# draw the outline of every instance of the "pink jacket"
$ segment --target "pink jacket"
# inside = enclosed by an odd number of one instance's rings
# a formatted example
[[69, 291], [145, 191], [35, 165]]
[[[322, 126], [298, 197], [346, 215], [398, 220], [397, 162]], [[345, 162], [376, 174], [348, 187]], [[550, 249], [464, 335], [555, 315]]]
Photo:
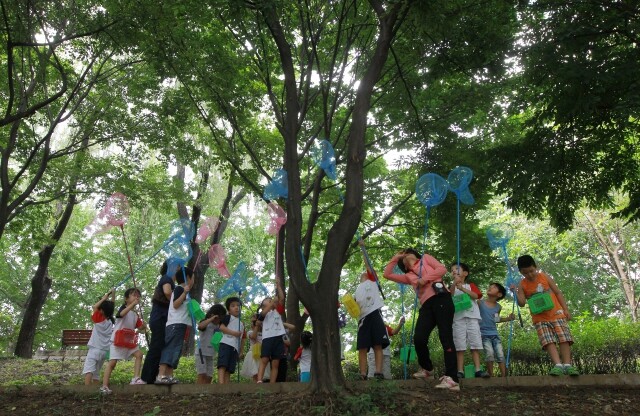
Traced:
[[[411, 269], [404, 274], [396, 274], [392, 271], [402, 256], [395, 255], [386, 266], [383, 275], [386, 279], [405, 284], [409, 284], [418, 290], [418, 296], [421, 304], [431, 297], [436, 295], [432, 287], [432, 283], [438, 281], [442, 281], [442, 277], [447, 273], [446, 267], [433, 257], [426, 253], [422, 255], [422, 260], [418, 260]], [[426, 283], [422, 286], [418, 286], [419, 276]]]

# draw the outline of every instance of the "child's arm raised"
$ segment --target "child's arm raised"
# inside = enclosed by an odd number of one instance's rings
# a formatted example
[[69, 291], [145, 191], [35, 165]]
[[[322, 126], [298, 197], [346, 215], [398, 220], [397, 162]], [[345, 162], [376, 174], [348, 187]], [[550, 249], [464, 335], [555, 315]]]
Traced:
[[471, 289], [467, 289], [464, 285], [462, 281], [459, 281], [459, 282], [455, 284], [455, 287], [464, 293], [466, 293], [473, 300], [477, 300], [481, 298], [482, 294], [475, 284], [471, 283], [469, 284], [470, 288]]
[[[191, 285], [187, 284], [183, 287], [183, 291], [178, 298], [174, 297], [173, 306], [177, 310], [182, 304], [185, 300], [187, 295], [190, 290], [190, 286]], [[179, 289], [177, 288], [182, 286], [179, 286], [175, 289]]]
[[104, 301], [106, 301], [109, 297], [114, 291], [114, 289], [110, 289], [110, 291], [105, 294], [99, 301], [95, 303], [92, 307], [93, 312], [96, 312]]
[[202, 331], [206, 330], [207, 327], [209, 323], [211, 323], [219, 316], [215, 315], [212, 315], [212, 316], [206, 319], [201, 320], [198, 324], [198, 329]]
[[134, 298], [131, 304], [128, 305], [118, 313], [121, 318], [127, 315], [139, 302], [139, 298]]

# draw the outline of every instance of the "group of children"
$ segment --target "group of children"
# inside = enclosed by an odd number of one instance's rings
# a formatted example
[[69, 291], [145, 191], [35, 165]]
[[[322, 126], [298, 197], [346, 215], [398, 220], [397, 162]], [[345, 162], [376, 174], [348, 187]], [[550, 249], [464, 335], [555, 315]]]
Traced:
[[[470, 307], [455, 312], [453, 326], [454, 342], [457, 350], [458, 378], [464, 378], [464, 354], [468, 346], [471, 351], [476, 377], [488, 378], [492, 375], [494, 362], [498, 364], [501, 376], [506, 378], [507, 372], [502, 344], [497, 329], [497, 323], [512, 321], [516, 318], [512, 312], [508, 317], [501, 317], [501, 305], [497, 302], [506, 296], [506, 288], [498, 282], [491, 283], [487, 289], [485, 299], [475, 284], [466, 282], [470, 269], [465, 263], [458, 263], [451, 266], [453, 281], [449, 290], [453, 296], [468, 295], [472, 301]], [[531, 315], [541, 346], [548, 354], [554, 365], [548, 374], [554, 376], [565, 375], [576, 376], [580, 374], [571, 362], [571, 345], [573, 341], [567, 322], [571, 318], [564, 296], [552, 278], [538, 269], [534, 259], [529, 255], [522, 255], [517, 260], [518, 269], [523, 278], [519, 283], [509, 288], [515, 295], [519, 306], [522, 307], [536, 295], [547, 297], [542, 308], [535, 306], [530, 308]], [[480, 353], [483, 349], [485, 354], [486, 371], [480, 368]]]
[[[504, 353], [496, 323], [512, 321], [516, 318], [513, 313], [501, 317], [501, 306], [498, 302], [506, 296], [507, 289], [497, 281], [489, 284], [485, 297], [476, 285], [467, 281], [470, 270], [465, 263], [456, 263], [450, 266], [452, 282], [448, 289], [444, 289], [442, 278], [446, 271], [438, 261], [425, 254], [425, 264], [429, 263], [433, 276], [426, 278], [422, 274], [422, 256], [410, 248], [395, 256], [385, 269], [385, 278], [406, 284], [412, 284], [419, 294], [425, 292], [424, 287], [430, 287], [432, 298], [451, 297], [454, 305], [453, 317], [448, 313], [437, 315], [425, 326], [426, 337], [416, 328], [415, 335], [423, 344], [436, 324], [439, 329], [447, 366], [449, 345], [444, 334], [450, 329], [455, 355], [456, 371], [441, 378], [441, 383], [436, 387], [459, 390], [458, 380], [465, 377], [464, 358], [466, 350], [470, 349], [475, 377], [488, 378], [494, 373], [494, 363], [498, 364], [500, 375], [506, 378], [507, 372]], [[567, 322], [571, 318], [564, 297], [552, 278], [538, 269], [534, 259], [527, 254], [518, 258], [518, 268], [524, 279], [508, 288], [515, 294], [519, 306], [523, 306], [537, 296], [546, 296], [546, 300], [538, 299], [536, 303], [544, 306], [531, 308], [532, 318], [541, 346], [549, 355], [554, 365], [549, 373], [553, 376], [565, 375], [576, 376], [580, 374], [571, 363], [571, 345], [573, 341]], [[361, 379], [374, 378], [379, 379], [386, 378], [383, 369], [383, 350], [388, 348], [390, 336], [399, 330], [404, 321], [404, 317], [395, 331], [383, 324], [381, 316], [382, 300], [371, 271], [361, 274], [361, 280], [354, 297], [360, 309], [357, 343]], [[423, 368], [412, 376], [419, 378], [432, 376], [433, 368]], [[427, 348], [423, 364], [432, 367]], [[480, 351], [484, 351], [486, 370], [481, 367]], [[402, 275], [390, 271], [397, 266], [401, 266]], [[446, 309], [447, 303], [439, 302], [436, 309]], [[405, 263], [405, 257], [410, 255], [415, 263]], [[369, 371], [367, 374], [367, 352], [369, 352]], [[416, 274], [412, 278], [407, 273]], [[433, 309], [431, 304], [426, 308]]]
[[[278, 376], [281, 360], [286, 364], [289, 342], [287, 330], [294, 330], [293, 326], [282, 321], [284, 294], [279, 286], [277, 297], [264, 299], [258, 312], [251, 319], [251, 329], [246, 331], [240, 319], [241, 301], [237, 296], [227, 298], [224, 305], [214, 304], [197, 325], [199, 332], [199, 347], [195, 357], [198, 384], [207, 384], [213, 381], [214, 361], [219, 383], [228, 383], [238, 364], [239, 359], [243, 357], [246, 337], [250, 339], [250, 352], [245, 358], [241, 374], [259, 383], [266, 377], [270, 382], [283, 381]], [[133, 309], [139, 304], [141, 293], [136, 287], [125, 290], [125, 301], [114, 316], [115, 295], [113, 290], [103, 296], [93, 307], [92, 320], [94, 324], [83, 371], [86, 385], [100, 382], [99, 374], [104, 362], [108, 360], [100, 389], [101, 394], [110, 394], [109, 382], [111, 374], [118, 361], [134, 358], [134, 376], [129, 384], [148, 384], [140, 378], [143, 355], [138, 347], [137, 332], [145, 331], [146, 325]], [[193, 324], [188, 306], [188, 294], [193, 284], [193, 271], [187, 267], [180, 267], [175, 274], [176, 287], [171, 294], [165, 332], [165, 339], [155, 384], [174, 384], [178, 382], [173, 373], [178, 366], [187, 328]], [[311, 345], [312, 334], [306, 330], [301, 337], [301, 346], [296, 356], [300, 359], [301, 381], [310, 381]]]
[[[260, 384], [266, 376], [272, 382], [279, 381], [280, 362], [286, 360], [289, 341], [287, 331], [295, 328], [282, 321], [284, 293], [278, 285], [276, 297], [264, 299], [257, 314], [251, 316], [251, 329], [246, 332], [240, 318], [241, 300], [235, 296], [226, 299], [225, 305], [214, 304], [198, 324], [200, 346], [196, 357], [197, 383], [212, 383], [215, 361], [219, 383], [228, 383], [244, 353], [244, 346], [247, 336], [250, 342], [249, 354], [244, 358], [242, 375]], [[467, 296], [471, 301], [454, 312], [452, 329], [457, 361], [457, 379], [464, 378], [464, 353], [470, 348], [476, 377], [486, 378], [492, 376], [494, 362], [498, 364], [501, 376], [507, 376], [503, 350], [496, 323], [515, 320], [514, 315], [501, 316], [501, 305], [497, 302], [506, 296], [505, 286], [495, 282], [489, 285], [485, 297], [475, 284], [467, 282], [470, 270], [465, 263], [456, 263], [451, 266], [452, 282], [447, 293], [455, 298]], [[110, 394], [109, 383], [111, 373], [119, 360], [134, 358], [134, 375], [130, 384], [147, 384], [139, 378], [143, 355], [138, 347], [136, 331], [141, 332], [147, 327], [134, 310], [140, 300], [141, 292], [136, 288], [128, 288], [124, 294], [125, 301], [115, 314], [115, 298], [113, 290], [103, 296], [92, 308], [93, 331], [88, 345], [89, 349], [83, 371], [86, 384], [99, 383], [99, 373], [104, 363], [108, 359], [100, 390], [104, 394]], [[571, 319], [564, 297], [552, 278], [540, 270], [531, 256], [525, 255], [518, 258], [518, 268], [524, 279], [509, 288], [515, 295], [519, 305], [523, 306], [534, 297], [541, 306], [532, 311], [532, 318], [541, 346], [549, 355], [554, 365], [549, 374], [555, 376], [564, 374], [576, 376], [580, 373], [571, 364], [571, 345], [573, 341], [567, 322]], [[390, 379], [390, 337], [398, 332], [404, 323], [403, 317], [395, 330], [384, 325], [381, 310], [383, 304], [377, 283], [371, 270], [363, 273], [354, 297], [360, 309], [357, 344], [360, 378]], [[175, 272], [176, 286], [171, 296], [165, 334], [165, 345], [162, 351], [156, 384], [173, 384], [178, 382], [172, 374], [178, 365], [187, 329], [192, 323], [187, 304], [188, 294], [193, 284], [193, 272], [186, 266]], [[310, 381], [312, 333], [304, 331], [301, 336], [301, 345], [294, 358], [300, 361], [300, 381]], [[451, 389], [458, 387], [452, 376], [442, 384]], [[427, 377], [432, 370], [422, 369], [414, 377]], [[486, 370], [481, 367], [480, 353], [484, 349]]]

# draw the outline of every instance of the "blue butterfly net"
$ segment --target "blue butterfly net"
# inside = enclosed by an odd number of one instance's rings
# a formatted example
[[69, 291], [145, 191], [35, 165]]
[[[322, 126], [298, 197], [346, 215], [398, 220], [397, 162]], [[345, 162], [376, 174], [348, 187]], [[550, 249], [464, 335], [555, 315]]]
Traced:
[[499, 249], [503, 258], [503, 260], [507, 268], [507, 272], [504, 285], [507, 290], [507, 296], [511, 297], [512, 293], [510, 287], [519, 284], [519, 278], [516, 273], [513, 272], [508, 256], [507, 249], [507, 245], [513, 236], [514, 234], [513, 228], [507, 224], [501, 223], [499, 224], [493, 224], [487, 228], [486, 233], [490, 248], [494, 250]]
[[275, 200], [279, 198], [288, 198], [288, 176], [286, 170], [282, 169], [277, 169], [279, 170], [275, 171], [271, 181], [265, 188], [263, 194], [264, 199], [270, 201]]
[[474, 199], [469, 189], [469, 185], [473, 178], [473, 172], [470, 168], [462, 166], [458, 166], [450, 172], [447, 179], [448, 185], [450, 190], [455, 193], [460, 202], [467, 205], [470, 205], [474, 203]]
[[268, 296], [268, 291], [266, 287], [262, 284], [257, 276], [254, 276], [249, 283], [247, 289], [247, 296], [252, 300], [259, 298], [264, 298]]
[[317, 166], [320, 167], [331, 180], [335, 181], [337, 177], [336, 170], [336, 160], [333, 146], [325, 139], [316, 143], [311, 150], [311, 156]]
[[186, 262], [184, 259], [174, 257], [170, 257], [166, 259], [167, 269], [167, 270], [164, 276], [167, 277], [172, 277], [176, 272], [176, 271], [185, 266]]
[[234, 271], [232, 275], [225, 283], [222, 288], [218, 290], [217, 294], [216, 294], [218, 298], [224, 298], [232, 294], [237, 293], [245, 292], [246, 291], [248, 276], [249, 278], [249, 271], [245, 263], [241, 261], [238, 265]]
[[448, 183], [444, 178], [437, 174], [432, 173], [428, 173], [421, 176], [416, 183], [416, 196], [420, 202], [428, 208], [438, 205], [443, 202], [446, 197], [449, 187]]
[[187, 219], [180, 219], [175, 221], [171, 225], [171, 229], [169, 237], [165, 241], [163, 245], [162, 250], [166, 257], [171, 257], [183, 259], [188, 262], [192, 255], [191, 240], [193, 239], [196, 230], [193, 222]]
[[491, 249], [505, 248], [508, 243], [513, 236], [514, 233], [512, 228], [507, 224], [493, 224], [487, 228], [486, 233], [487, 238]]

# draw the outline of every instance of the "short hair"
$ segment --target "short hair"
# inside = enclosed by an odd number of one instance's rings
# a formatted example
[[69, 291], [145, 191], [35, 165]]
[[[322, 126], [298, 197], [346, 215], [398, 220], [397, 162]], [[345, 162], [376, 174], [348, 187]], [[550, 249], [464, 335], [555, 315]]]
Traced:
[[227, 314], [227, 311], [224, 305], [220, 304], [214, 304], [208, 311], [206, 315], [207, 318], [211, 318], [209, 317], [216, 315], [220, 317], [221, 317]]
[[466, 273], [470, 273], [470, 269], [468, 265], [466, 263], [458, 262], [453, 262], [450, 267], [457, 266], [459, 266], [462, 270], [468, 272]]
[[179, 284], [186, 283], [187, 279], [193, 275], [193, 270], [190, 268], [186, 266], [182, 267], [180, 267], [176, 272], [175, 277], [176, 275], [176, 282]]
[[506, 295], [506, 291], [505, 287], [501, 284], [497, 282], [492, 282], [494, 283], [490, 283], [490, 285], [494, 285], [497, 287], [500, 294], [500, 297], [497, 299], [499, 300], [503, 299]]
[[521, 269], [533, 266], [533, 267], [537, 267], [536, 263], [532, 256], [528, 255], [523, 255], [519, 257], [518, 256], [517, 263], [518, 269]]
[[234, 296], [235, 297], [230, 297], [225, 300], [225, 306], [227, 310], [229, 310], [232, 303], [235, 302], [240, 303], [240, 299], [239, 298]]
[[[418, 258], [419, 259], [421, 258], [421, 254], [416, 250], [412, 248], [407, 248], [402, 251], [403, 254], [412, 254]], [[407, 273], [407, 271], [406, 267], [403, 262], [404, 256], [403, 256], [397, 264], [399, 268], [403, 273]]]
[[300, 338], [302, 347], [304, 348], [308, 348], [311, 346], [313, 334], [309, 331], [303, 331]]

